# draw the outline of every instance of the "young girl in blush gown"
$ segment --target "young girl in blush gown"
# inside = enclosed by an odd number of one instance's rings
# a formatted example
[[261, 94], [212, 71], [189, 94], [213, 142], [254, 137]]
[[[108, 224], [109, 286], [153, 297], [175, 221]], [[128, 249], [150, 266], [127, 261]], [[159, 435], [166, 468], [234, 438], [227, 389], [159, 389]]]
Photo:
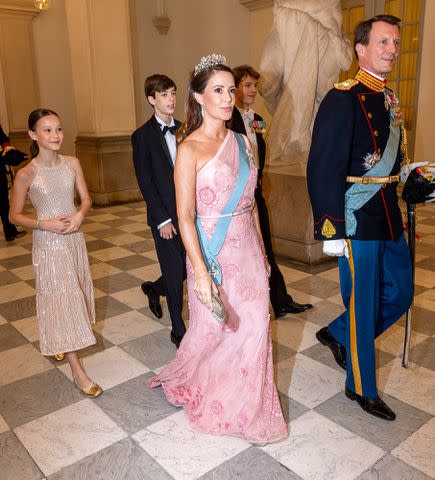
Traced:
[[[193, 429], [203, 433], [239, 436], [254, 444], [275, 442], [287, 436], [287, 430], [274, 381], [269, 315], [268, 266], [265, 256], [254, 198], [257, 173], [246, 137], [226, 129], [226, 123], [231, 117], [235, 99], [234, 77], [223, 56], [213, 54], [202, 59], [191, 74], [186, 107], [186, 121], [179, 135], [180, 144], [175, 165], [175, 182], [180, 230], [188, 257], [187, 262], [190, 324], [174, 360], [149, 382], [153, 388], [161, 384], [168, 400], [175, 405], [183, 406]], [[220, 296], [227, 313], [224, 323], [219, 323], [212, 313], [213, 303], [212, 296]]]
[[[91, 326], [95, 321], [95, 312], [92, 281], [89, 268], [86, 246], [80, 227], [91, 205], [91, 201], [81, 167], [77, 158], [62, 155], [58, 153], [62, 144], [63, 136], [59, 117], [54, 111], [46, 109], [37, 109], [30, 114], [28, 122], [30, 136], [33, 141], [31, 147], [32, 161], [18, 172], [15, 178], [10, 213], [10, 221], [14, 224], [33, 229], [33, 239], [32, 258], [36, 280], [36, 306], [41, 354], [49, 356], [65, 355], [71, 369], [75, 384], [85, 396], [96, 397], [102, 394], [101, 387], [89, 379], [79, 360], [77, 350], [96, 343]], [[22, 212], [28, 195], [36, 211], [36, 219]], [[74, 195], [76, 189], [80, 198], [80, 208], [77, 210], [74, 204]]]

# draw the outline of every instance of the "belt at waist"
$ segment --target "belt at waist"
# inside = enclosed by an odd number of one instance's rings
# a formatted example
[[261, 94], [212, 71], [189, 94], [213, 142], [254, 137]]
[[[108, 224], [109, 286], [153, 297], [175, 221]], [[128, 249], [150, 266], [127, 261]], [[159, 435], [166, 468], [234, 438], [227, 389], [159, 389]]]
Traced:
[[224, 217], [235, 216], [236, 216], [252, 211], [254, 205], [250, 205], [240, 210], [236, 211], [232, 213], [220, 215], [197, 215], [197, 218], [202, 219], [216, 219]]
[[399, 175], [392, 175], [394, 176], [378, 177], [367, 177], [347, 176], [345, 180], [349, 183], [375, 184], [388, 184], [396, 182], [400, 181], [399, 180]]

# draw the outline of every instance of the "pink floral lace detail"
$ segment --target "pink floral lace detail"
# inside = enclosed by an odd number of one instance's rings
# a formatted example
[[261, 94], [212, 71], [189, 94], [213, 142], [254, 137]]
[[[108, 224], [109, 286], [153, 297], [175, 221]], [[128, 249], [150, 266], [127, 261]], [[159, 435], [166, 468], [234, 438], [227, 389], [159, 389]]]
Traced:
[[217, 195], [215, 191], [211, 188], [207, 186], [203, 186], [200, 190], [198, 194], [199, 202], [200, 200], [201, 204], [207, 207], [213, 205], [217, 205], [219, 197]]
[[213, 415], [221, 415], [223, 412], [223, 407], [220, 401], [216, 400], [214, 400], [210, 405], [210, 410]]
[[219, 192], [224, 192], [230, 188], [230, 181], [228, 177], [220, 170], [217, 170], [214, 175], [214, 179], [213, 180], [214, 184]]
[[236, 264], [227, 264], [229, 265], [224, 265], [222, 268], [224, 277], [230, 277], [228, 278], [234, 279], [238, 278], [240, 274], [240, 267]]
[[260, 290], [256, 288], [256, 282], [254, 278], [250, 280], [241, 280], [237, 287], [237, 291], [241, 299], [245, 301], [254, 302], [259, 299], [265, 296], [264, 290]]
[[236, 248], [240, 248], [240, 239], [238, 234], [234, 235], [229, 238], [229, 242], [232, 247]]

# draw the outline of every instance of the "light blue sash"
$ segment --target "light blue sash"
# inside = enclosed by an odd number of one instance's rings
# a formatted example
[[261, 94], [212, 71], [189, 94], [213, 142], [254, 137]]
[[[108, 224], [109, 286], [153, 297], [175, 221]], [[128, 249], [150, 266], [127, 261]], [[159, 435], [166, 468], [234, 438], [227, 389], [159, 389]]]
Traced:
[[[357, 226], [357, 221], [354, 212], [359, 209], [369, 201], [381, 188], [383, 184], [369, 184], [355, 183], [346, 191], [345, 198], [345, 214], [346, 236], [351, 236], [355, 234]], [[362, 177], [380, 177], [389, 176], [395, 164], [400, 141], [400, 125], [393, 125], [392, 120], [390, 123], [390, 132], [386, 147], [380, 160], [377, 164], [365, 173]]]
[[249, 178], [250, 170], [249, 160], [246, 151], [246, 145], [241, 134], [234, 133], [238, 144], [239, 155], [238, 176], [234, 189], [217, 222], [215, 230], [211, 238], [208, 238], [203, 228], [200, 218], [196, 217], [195, 221], [197, 229], [199, 241], [203, 255], [204, 261], [211, 276], [217, 285], [220, 285], [222, 281], [222, 271], [219, 263], [216, 257], [220, 251], [224, 243], [231, 222], [232, 216], [246, 187]]

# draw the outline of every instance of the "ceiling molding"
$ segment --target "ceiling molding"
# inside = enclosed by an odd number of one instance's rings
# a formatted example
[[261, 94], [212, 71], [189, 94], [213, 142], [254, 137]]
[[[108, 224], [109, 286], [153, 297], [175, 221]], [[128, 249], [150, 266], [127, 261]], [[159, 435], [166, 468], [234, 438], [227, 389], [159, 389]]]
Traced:
[[247, 8], [251, 11], [256, 10], [263, 8], [272, 7], [274, 3], [274, 0], [239, 0], [241, 4]]
[[0, 14], [6, 14], [15, 15], [36, 16], [39, 12], [39, 10], [35, 8], [33, 0], [0, 0]]

